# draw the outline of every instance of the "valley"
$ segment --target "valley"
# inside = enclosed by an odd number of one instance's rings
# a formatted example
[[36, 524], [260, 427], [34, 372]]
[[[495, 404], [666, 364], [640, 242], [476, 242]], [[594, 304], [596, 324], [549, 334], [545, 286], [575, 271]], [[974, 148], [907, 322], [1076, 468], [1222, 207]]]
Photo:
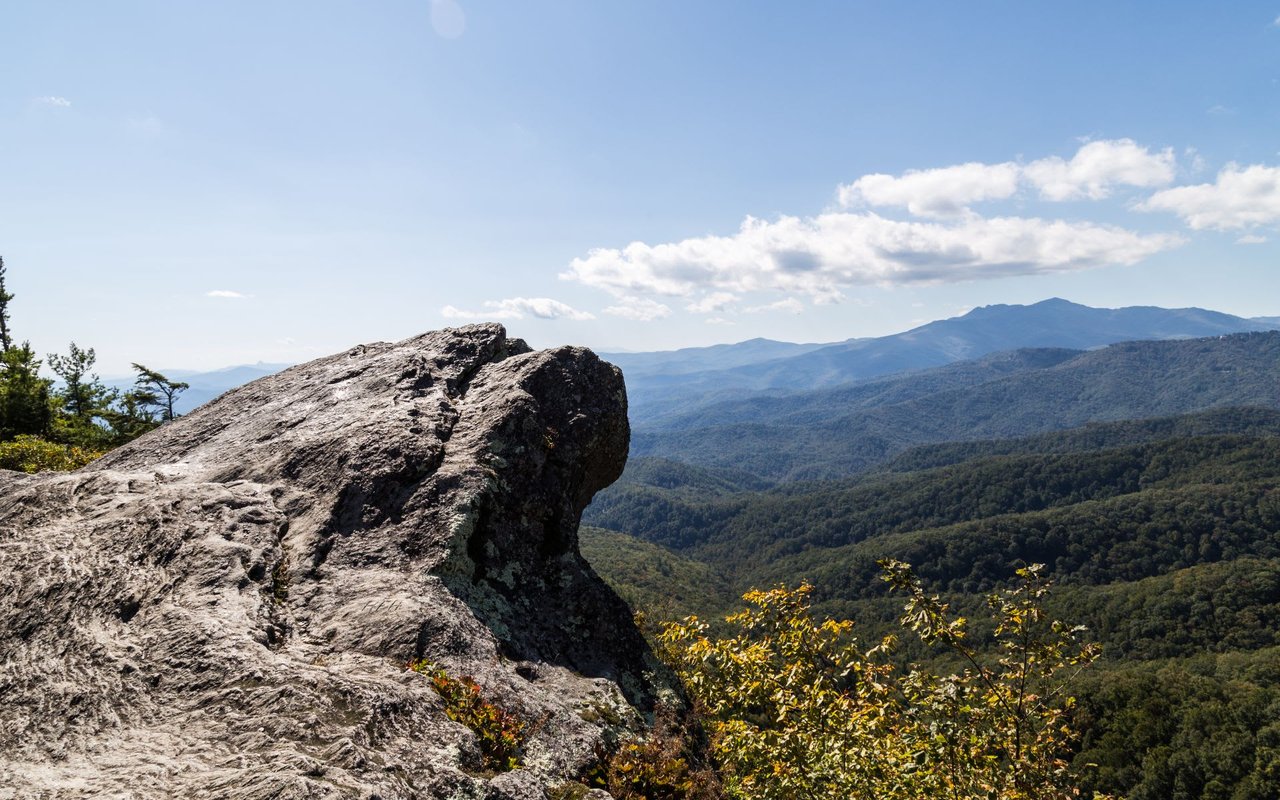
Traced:
[[[1272, 797], [1278, 790], [1274, 744], [1280, 682], [1280, 334], [1256, 331], [1164, 338], [1158, 325], [1140, 339], [1080, 349], [1080, 340], [1029, 337], [1028, 345], [935, 366], [868, 376], [834, 385], [814, 377], [782, 390], [773, 375], [799, 376], [822, 348], [760, 363], [751, 387], [709, 394], [684, 371], [661, 383], [650, 370], [637, 381], [632, 456], [622, 478], [599, 495], [584, 514], [583, 553], [602, 576], [649, 617], [665, 619], [692, 613], [714, 621], [738, 606], [747, 589], [811, 583], [815, 607], [824, 616], [855, 621], [865, 641], [891, 631], [902, 608], [878, 578], [881, 558], [905, 560], [960, 613], [979, 619], [986, 595], [1007, 584], [1018, 566], [1043, 562], [1056, 585], [1049, 607], [1058, 618], [1084, 625], [1104, 649], [1101, 665], [1080, 679], [1078, 717], [1085, 728], [1077, 763], [1094, 763], [1082, 788], [1129, 797]], [[947, 659], [918, 643], [902, 641], [902, 658]], [[753, 375], [747, 363], [728, 372]]]

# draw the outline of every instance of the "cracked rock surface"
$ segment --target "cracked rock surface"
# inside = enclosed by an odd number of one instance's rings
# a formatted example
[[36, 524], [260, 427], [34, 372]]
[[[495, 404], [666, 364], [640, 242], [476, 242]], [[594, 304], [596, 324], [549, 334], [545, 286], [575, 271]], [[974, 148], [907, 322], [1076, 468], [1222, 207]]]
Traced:
[[[28, 476], [0, 471], [0, 797], [243, 798], [536, 798], [590, 766], [598, 746], [636, 724], [657, 690], [653, 662], [625, 607], [577, 553], [577, 526], [582, 509], [624, 466], [629, 434], [622, 374], [586, 350], [568, 347], [535, 352], [492, 323], [434, 332], [397, 343], [365, 345], [246, 385], [74, 473]], [[448, 718], [428, 679], [405, 668], [417, 658], [433, 661], [457, 676], [472, 675], [494, 701], [529, 723], [522, 767], [498, 774], [485, 772], [474, 732]]]

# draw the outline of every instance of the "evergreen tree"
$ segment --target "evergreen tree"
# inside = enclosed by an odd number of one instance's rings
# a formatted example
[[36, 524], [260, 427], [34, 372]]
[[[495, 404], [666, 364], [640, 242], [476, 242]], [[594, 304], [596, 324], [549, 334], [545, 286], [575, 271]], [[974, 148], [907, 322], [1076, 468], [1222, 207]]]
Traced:
[[158, 426], [156, 414], [148, 407], [157, 403], [159, 398], [153, 393], [135, 390], [119, 394], [114, 403], [102, 412], [101, 417], [107, 426], [112, 445], [122, 445]]
[[6, 291], [5, 284], [5, 268], [3, 259], [0, 255], [0, 352], [9, 350], [13, 345], [9, 325], [9, 318], [8, 303], [14, 296]]
[[57, 441], [86, 448], [101, 449], [119, 443], [110, 431], [98, 421], [105, 420], [113, 405], [119, 398], [119, 392], [104, 386], [91, 370], [96, 360], [94, 348], [82, 349], [72, 342], [67, 356], [48, 354], [48, 365], [66, 385], [55, 393], [55, 401], [58, 406], [51, 435]]
[[9, 347], [0, 354], [0, 441], [10, 440], [19, 435], [43, 436], [49, 432], [53, 414], [50, 395], [50, 381], [39, 376], [40, 364], [28, 342], [19, 347]]
[[138, 374], [134, 395], [137, 402], [143, 406], [156, 406], [160, 412], [161, 420], [166, 422], [175, 419], [177, 415], [174, 410], [174, 404], [178, 394], [190, 387], [186, 382], [172, 381], [163, 375], [140, 364], [134, 362], [133, 367]]
[[9, 302], [14, 296], [5, 289], [5, 266], [0, 256], [0, 441], [8, 441], [19, 435], [45, 435], [49, 430], [53, 413], [49, 391], [50, 382], [39, 377], [41, 363], [28, 343], [15, 348], [9, 326]]
[[100, 407], [101, 396], [106, 392], [105, 388], [100, 384], [96, 375], [91, 374], [90, 370], [96, 361], [96, 351], [92, 348], [83, 351], [73, 340], [69, 347], [69, 355], [48, 354], [48, 366], [66, 383], [61, 396], [66, 413], [81, 420], [89, 420]]

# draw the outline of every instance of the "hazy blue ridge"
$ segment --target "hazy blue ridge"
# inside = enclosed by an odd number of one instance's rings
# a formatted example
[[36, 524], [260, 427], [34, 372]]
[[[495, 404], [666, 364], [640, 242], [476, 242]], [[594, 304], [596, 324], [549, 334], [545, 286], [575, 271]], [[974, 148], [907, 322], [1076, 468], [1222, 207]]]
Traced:
[[1280, 331], [1176, 341], [1128, 342], [1045, 362], [1051, 365], [1038, 368], [1021, 359], [1003, 376], [984, 364], [902, 375], [879, 386], [817, 391], [813, 396], [770, 401], [748, 400], [700, 410], [694, 422], [687, 418], [667, 428], [637, 425], [632, 438], [633, 455], [653, 455], [706, 467], [745, 471], [770, 481], [840, 477], [876, 465], [915, 445], [952, 441], [1016, 437], [1080, 426], [1087, 423], [1174, 415], [1230, 406], [1280, 407]]
[[932, 322], [902, 333], [881, 337], [849, 340], [778, 357], [747, 360], [754, 354], [769, 354], [771, 348], [745, 343], [719, 351], [726, 359], [713, 369], [690, 371], [691, 361], [678, 361], [679, 368], [658, 371], [656, 358], [639, 371], [627, 374], [633, 421], [641, 424], [681, 407], [686, 408], [740, 395], [744, 392], [792, 392], [832, 386], [905, 371], [927, 369], [996, 352], [1025, 348], [1089, 349], [1124, 341], [1192, 338], [1276, 329], [1280, 323], [1269, 319], [1253, 320], [1199, 308], [1169, 309], [1142, 306], [1113, 309], [1094, 308], [1055, 298], [1030, 305], [993, 305], [974, 309], [963, 316]]

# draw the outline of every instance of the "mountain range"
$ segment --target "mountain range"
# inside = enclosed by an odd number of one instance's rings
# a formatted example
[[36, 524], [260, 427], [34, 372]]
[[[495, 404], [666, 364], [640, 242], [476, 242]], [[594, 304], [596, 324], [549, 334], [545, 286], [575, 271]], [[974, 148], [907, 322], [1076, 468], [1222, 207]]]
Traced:
[[[1056, 297], [1030, 305], [993, 305], [977, 308], [957, 317], [931, 322], [901, 333], [829, 343], [793, 343], [757, 338], [737, 343], [654, 352], [609, 352], [600, 355], [623, 370], [627, 382], [631, 422], [642, 430], [654, 421], [722, 400], [785, 395], [960, 362], [1003, 351], [1031, 348], [1091, 349], [1123, 341], [1181, 339], [1280, 329], [1280, 316], [1248, 318], [1197, 308], [1171, 309], [1145, 306], [1110, 309], [1089, 307]], [[178, 411], [184, 414], [230, 389], [290, 366], [262, 362], [210, 371], [160, 370], [168, 377], [191, 384], [178, 401]], [[122, 389], [132, 386], [132, 378], [114, 378], [104, 382]]]
[[744, 393], [790, 393], [838, 385], [901, 372], [931, 368], [1019, 348], [1064, 348], [1082, 350], [1130, 340], [1180, 339], [1276, 329], [1280, 325], [1272, 318], [1250, 319], [1198, 308], [1170, 309], [1143, 306], [1114, 309], [1095, 308], [1055, 298], [1030, 305], [994, 305], [977, 308], [959, 317], [935, 321], [898, 334], [819, 345], [794, 345], [758, 339], [732, 345], [678, 350], [665, 353], [606, 353], [604, 357], [622, 368], [627, 379], [632, 422], [642, 425], [673, 410], [740, 396]]
[[636, 426], [632, 444], [633, 455], [653, 455], [709, 467], [727, 467], [773, 481], [840, 477], [864, 469], [916, 444], [1018, 436], [1069, 428], [1090, 422], [1170, 415], [1228, 406], [1280, 406], [1280, 331], [1186, 340], [1125, 342], [1095, 350], [1037, 349], [993, 354], [980, 359], [833, 388], [713, 403]]

